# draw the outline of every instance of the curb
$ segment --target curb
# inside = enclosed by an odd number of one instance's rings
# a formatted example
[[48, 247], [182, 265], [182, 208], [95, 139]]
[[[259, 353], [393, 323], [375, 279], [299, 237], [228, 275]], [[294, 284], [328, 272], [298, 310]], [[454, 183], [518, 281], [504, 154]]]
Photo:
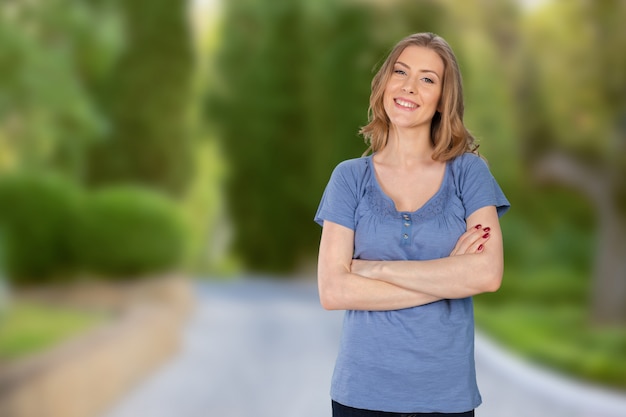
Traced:
[[[189, 282], [181, 279], [166, 279], [141, 292], [141, 297], [134, 296], [111, 310], [116, 315], [112, 321], [49, 350], [9, 364], [0, 370], [0, 417], [91, 417], [101, 414], [114, 404], [134, 386], [166, 362], [179, 350], [183, 327], [194, 301], [191, 295]], [[96, 308], [111, 307], [108, 297], [101, 303], [89, 297], [89, 291], [80, 293], [78, 299], [87, 304], [92, 303]], [[128, 294], [127, 287], [117, 291], [125, 298]], [[101, 292], [99, 287], [94, 294]]]

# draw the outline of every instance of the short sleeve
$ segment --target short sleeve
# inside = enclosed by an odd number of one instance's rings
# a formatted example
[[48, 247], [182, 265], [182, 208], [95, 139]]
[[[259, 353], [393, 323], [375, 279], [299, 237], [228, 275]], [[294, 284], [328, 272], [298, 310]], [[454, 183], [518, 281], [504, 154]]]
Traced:
[[314, 218], [315, 222], [323, 226], [324, 220], [333, 222], [354, 230], [356, 228], [355, 221], [355, 213], [358, 203], [357, 190], [360, 175], [355, 167], [358, 160], [349, 160], [341, 163], [334, 169], [329, 181], [323, 194], [317, 211]]
[[468, 153], [458, 158], [461, 158], [457, 180], [457, 185], [462, 202], [465, 209], [465, 218], [469, 217], [472, 213], [481, 208], [487, 206], [495, 206], [499, 217], [508, 211], [510, 204], [499, 185], [491, 173], [485, 161], [478, 156]]

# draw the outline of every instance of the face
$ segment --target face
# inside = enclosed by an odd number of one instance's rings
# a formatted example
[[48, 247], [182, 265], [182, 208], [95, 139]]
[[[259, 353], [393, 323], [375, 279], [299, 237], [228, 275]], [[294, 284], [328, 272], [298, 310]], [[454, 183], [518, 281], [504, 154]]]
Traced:
[[433, 117], [438, 108], [441, 96], [443, 83], [444, 65], [443, 61], [436, 52], [428, 48], [417, 46], [408, 46], [403, 51], [394, 64], [392, 73], [385, 87], [383, 101], [385, 110], [391, 122], [393, 128], [400, 129], [429, 128]]

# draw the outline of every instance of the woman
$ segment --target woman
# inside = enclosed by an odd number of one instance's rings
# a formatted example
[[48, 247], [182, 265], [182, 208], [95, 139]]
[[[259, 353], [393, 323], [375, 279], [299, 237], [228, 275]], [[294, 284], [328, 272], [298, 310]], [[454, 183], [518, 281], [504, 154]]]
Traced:
[[331, 389], [333, 417], [356, 416], [361, 417], [423, 415], [473, 416], [481, 400], [476, 383], [474, 363], [474, 328], [472, 296], [499, 289], [503, 271], [503, 243], [498, 219], [510, 205], [485, 163], [475, 152], [474, 139], [463, 124], [463, 103], [461, 77], [455, 56], [445, 40], [431, 33], [418, 33], [405, 38], [396, 45], [372, 81], [368, 124], [360, 130], [370, 144], [371, 155], [342, 162], [333, 171], [315, 218], [323, 227], [319, 251], [318, 276], [320, 299], [324, 308], [346, 310], [343, 331]]

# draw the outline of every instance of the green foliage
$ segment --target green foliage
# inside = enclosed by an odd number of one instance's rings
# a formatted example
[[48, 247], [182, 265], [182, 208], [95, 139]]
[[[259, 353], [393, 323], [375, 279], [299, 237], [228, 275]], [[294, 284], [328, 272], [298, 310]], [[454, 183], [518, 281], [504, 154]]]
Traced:
[[498, 305], [505, 305], [509, 303], [522, 303], [527, 305], [548, 306], [566, 305], [574, 306], [582, 311], [588, 309], [588, 292], [591, 284], [590, 277], [594, 255], [594, 224], [591, 210], [588, 204], [579, 196], [571, 192], [555, 189], [547, 193], [535, 193], [533, 198], [518, 201], [512, 210], [500, 220], [503, 232], [505, 255], [505, 274], [502, 286], [498, 292], [479, 296], [480, 303]]
[[531, 56], [537, 70], [528, 81], [530, 92], [540, 97], [554, 133], [550, 141], [564, 148], [593, 160], [624, 164], [626, 160], [614, 154], [623, 150], [623, 142], [615, 141], [614, 134], [624, 135], [623, 119], [626, 114], [626, 82], [623, 75], [626, 70], [626, 60], [623, 55], [615, 52], [626, 48], [626, 27], [621, 23], [626, 15], [626, 5], [619, 1], [594, 2], [571, 1], [567, 2], [556, 2], [540, 10], [528, 24], [526, 35], [527, 43], [525, 52]]
[[82, 155], [90, 143], [106, 128], [106, 121], [90, 91], [107, 69], [119, 49], [119, 40], [116, 36], [116, 18], [111, 8], [74, 0], [51, 0], [43, 2], [12, 2], [0, 5], [0, 43], [3, 52], [0, 61], [0, 144], [3, 154], [0, 160], [0, 168], [14, 167], [27, 169], [47, 167], [61, 170], [79, 178], [85, 161]]
[[16, 168], [58, 170], [81, 182], [93, 184], [132, 182], [158, 188], [174, 195], [181, 195], [192, 173], [190, 115], [192, 105], [191, 86], [194, 68], [185, 2], [100, 0], [87, 2], [79, 0], [49, 0], [42, 2], [12, 2], [0, 5], [0, 44], [3, 51], [0, 64], [0, 171]]
[[495, 293], [482, 294], [475, 297], [476, 325], [507, 348], [533, 362], [576, 378], [621, 389], [626, 388], [623, 377], [626, 370], [626, 330], [622, 327], [597, 327], [589, 320], [591, 279], [590, 274], [594, 253], [593, 219], [589, 205], [577, 194], [552, 188], [549, 192], [533, 193], [533, 198], [520, 200], [513, 211], [502, 218], [506, 264], [502, 287]]
[[98, 99], [110, 120], [110, 130], [89, 150], [88, 179], [91, 184], [105, 184], [127, 182], [143, 184], [178, 196], [182, 194], [193, 172], [191, 124], [192, 86], [194, 66], [190, 34], [188, 29], [185, 2], [173, 2], [169, 0], [117, 1], [122, 19], [122, 32], [124, 36], [124, 48], [98, 93]]
[[179, 265], [184, 252], [186, 235], [180, 214], [174, 204], [168, 199], [160, 194], [137, 187], [128, 186], [106, 187], [92, 193], [85, 198], [84, 206], [76, 220], [73, 245], [79, 264], [89, 272], [117, 279], [175, 268]]
[[[254, 2], [246, 0], [226, 2], [221, 34], [222, 43], [215, 57], [213, 89], [208, 100], [208, 114], [215, 127], [231, 169], [226, 197], [236, 233], [234, 249], [251, 269], [272, 272], [283, 272], [293, 268], [301, 259], [313, 257], [319, 241], [319, 228], [312, 219], [333, 167], [342, 160], [360, 156], [366, 148], [356, 132], [367, 122], [368, 97], [373, 68], [393, 44], [415, 27], [432, 28], [436, 19], [407, 6], [373, 8], [356, 3], [311, 0]], [[421, 1], [422, 9], [435, 10], [434, 2]]]
[[230, 233], [230, 225], [228, 221], [228, 215], [222, 195], [223, 180], [226, 174], [226, 164], [221, 155], [218, 144], [215, 140], [207, 138], [197, 144], [195, 155], [197, 170], [197, 174], [189, 186], [187, 194], [181, 204], [182, 211], [189, 226], [189, 244], [185, 259], [185, 268], [197, 274], [208, 275], [229, 273], [232, 268], [227, 264], [230, 262], [227, 244]]
[[509, 193], [515, 197], [511, 199], [513, 209], [501, 219], [504, 241], [506, 262], [516, 268], [549, 268], [555, 265], [566, 264], [575, 270], [589, 272], [593, 261], [595, 240], [594, 231], [596, 223], [591, 205], [579, 195], [571, 191], [556, 187], [540, 190], [525, 186], [518, 188]]
[[[613, 223], [623, 223], [626, 215], [626, 184], [622, 179], [626, 174], [626, 80], [624, 76], [626, 69], [626, 59], [623, 54], [615, 52], [626, 49], [626, 28], [622, 23], [626, 17], [626, 3], [618, 1], [590, 2], [580, 1], [554, 2], [541, 9], [527, 20], [523, 37], [525, 41], [523, 51], [528, 69], [518, 81], [526, 99], [519, 106], [520, 119], [529, 120], [528, 124], [523, 125], [523, 140], [528, 158], [531, 162], [547, 148], [572, 156], [581, 170], [590, 168], [599, 176], [599, 180], [609, 189], [609, 201], [620, 219], [607, 219]], [[581, 186], [581, 181], [576, 181], [575, 185]]]
[[218, 128], [229, 163], [234, 167], [227, 193], [231, 215], [236, 224], [237, 234], [235, 245], [238, 251], [246, 254], [252, 267], [274, 266], [286, 260], [290, 262], [294, 259], [299, 239], [297, 234], [292, 235], [293, 245], [267, 244], [272, 240], [284, 243], [288, 233], [276, 220], [281, 218], [288, 222], [290, 212], [303, 212], [298, 200], [288, 194], [297, 190], [306, 176], [306, 169], [299, 170], [306, 162], [306, 138], [302, 138], [305, 113], [299, 93], [301, 81], [301, 66], [305, 57], [300, 47], [300, 28], [303, 23], [297, 2], [273, 2], [253, 7], [250, 2], [227, 2], [222, 46], [216, 58], [219, 66], [216, 85], [220, 96], [211, 103], [212, 120], [219, 124]]
[[18, 285], [74, 281], [83, 272], [111, 278], [123, 278], [171, 269], [179, 266], [184, 252], [187, 237], [183, 221], [176, 205], [171, 200], [156, 192], [137, 187], [126, 186], [110, 187], [95, 191], [87, 192], [66, 179], [57, 176], [30, 174], [14, 174], [3, 177], [0, 181], [0, 226], [3, 231], [5, 269], [12, 283]]
[[72, 183], [62, 178], [49, 175], [15, 174], [1, 178], [0, 183], [0, 227], [4, 229], [5, 251], [4, 258], [8, 275], [14, 279], [16, 283], [46, 282], [64, 275], [73, 269], [75, 261], [68, 238], [68, 233], [71, 229], [73, 221], [80, 208], [80, 190]]
[[[508, 348], [534, 362], [547, 366], [578, 378], [600, 384], [622, 389], [626, 388], [626, 383], [623, 377], [626, 371], [626, 358], [623, 353], [626, 349], [626, 328], [595, 328], [589, 325], [584, 312], [579, 307], [571, 306], [556, 307], [544, 304], [511, 303], [493, 306], [478, 303], [475, 310], [477, 323], [485, 330], [497, 337], [498, 341]], [[551, 276], [549, 272], [541, 276], [545, 280], [550, 280]]]

